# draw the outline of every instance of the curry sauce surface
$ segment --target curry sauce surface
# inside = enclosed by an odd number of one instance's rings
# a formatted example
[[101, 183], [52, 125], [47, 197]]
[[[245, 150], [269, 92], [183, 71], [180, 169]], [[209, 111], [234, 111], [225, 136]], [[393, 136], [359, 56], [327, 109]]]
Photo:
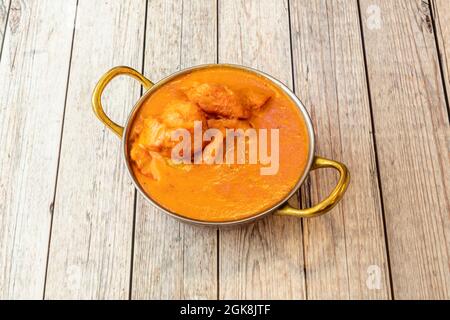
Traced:
[[172, 212], [192, 219], [215, 222], [239, 220], [259, 213], [274, 206], [285, 198], [295, 186], [307, 165], [309, 143], [306, 125], [301, 113], [294, 102], [277, 86], [264, 77], [244, 70], [221, 66], [196, 70], [176, 77], [151, 94], [139, 109], [131, 125], [128, 144], [130, 147], [137, 144], [139, 133], [146, 124], [146, 118], [161, 117], [168, 105], [179, 100], [187, 99], [184, 93], [186, 89], [201, 84], [219, 84], [234, 92], [270, 92], [271, 96], [261, 109], [254, 110], [248, 120], [254, 128], [279, 129], [279, 169], [276, 175], [260, 175], [260, 168], [268, 165], [256, 164], [193, 164], [173, 165], [164, 157], [153, 166], [158, 173], [151, 175], [143, 174], [134, 161], [130, 161], [133, 173], [144, 191], [161, 206]]

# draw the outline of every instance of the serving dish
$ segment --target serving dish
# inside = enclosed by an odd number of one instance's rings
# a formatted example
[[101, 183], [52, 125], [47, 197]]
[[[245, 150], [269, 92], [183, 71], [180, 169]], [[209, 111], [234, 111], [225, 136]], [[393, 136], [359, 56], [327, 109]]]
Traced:
[[[246, 223], [259, 219], [269, 214], [274, 214], [284, 216], [292, 216], [302, 218], [316, 217], [329, 211], [337, 204], [344, 194], [350, 181], [350, 175], [345, 165], [339, 162], [321, 157], [314, 154], [315, 146], [314, 132], [311, 120], [305, 107], [292, 91], [279, 81], [271, 76], [260, 71], [238, 65], [222, 64], [201, 65], [181, 70], [172, 74], [155, 84], [134, 69], [123, 66], [116, 67], [105, 73], [98, 82], [93, 92], [92, 101], [93, 111], [99, 119], [121, 139], [123, 157], [132, 182], [145, 199], [167, 214], [184, 222], [210, 226], [228, 226]], [[198, 70], [214, 68], [218, 66], [240, 70], [256, 74], [266, 79], [279, 88], [293, 101], [300, 112], [306, 125], [309, 143], [306, 167], [298, 178], [297, 183], [285, 197], [269, 208], [248, 217], [242, 219], [226, 221], [209, 221], [191, 218], [167, 209], [150, 196], [141, 185], [133, 172], [129, 152], [129, 141], [130, 129], [138, 111], [144, 103], [151, 95], [174, 79], [181, 76]], [[102, 94], [105, 88], [111, 80], [120, 75], [127, 75], [141, 82], [146, 91], [133, 107], [123, 127], [111, 120], [104, 111], [101, 101]], [[320, 168], [332, 168], [338, 171], [340, 176], [336, 186], [327, 198], [310, 208], [298, 209], [289, 205], [287, 201], [298, 189], [302, 184], [311, 170], [315, 170]]]

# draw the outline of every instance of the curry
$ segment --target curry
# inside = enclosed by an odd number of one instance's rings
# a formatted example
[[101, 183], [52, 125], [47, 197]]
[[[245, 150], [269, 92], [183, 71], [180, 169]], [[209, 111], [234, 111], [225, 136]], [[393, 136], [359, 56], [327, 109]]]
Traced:
[[[217, 222], [238, 220], [253, 216], [283, 201], [296, 185], [307, 166], [309, 147], [308, 133], [305, 121], [296, 105], [282, 89], [261, 75], [240, 69], [222, 66], [194, 70], [174, 78], [156, 90], [146, 99], [137, 112], [131, 124], [128, 140], [128, 153], [133, 173], [143, 190], [159, 205], [174, 213], [196, 220]], [[236, 157], [237, 148], [229, 149], [225, 142], [231, 129], [252, 130], [264, 129], [278, 133], [278, 150], [273, 149], [271, 142], [267, 154], [278, 152], [278, 167], [275, 174], [261, 174], [263, 169], [268, 167], [260, 158], [256, 163], [249, 163], [249, 150], [245, 150], [246, 161], [242, 163], [217, 162], [211, 161], [211, 155], [215, 161], [230, 152]], [[184, 162], [176, 162], [173, 158], [174, 150], [179, 142], [173, 139], [173, 134], [180, 128], [195, 135], [196, 124], [203, 129], [216, 129], [223, 134], [223, 138], [204, 139], [200, 142], [189, 142], [193, 147], [191, 152], [181, 151]], [[209, 153], [210, 161], [206, 161], [209, 155], [204, 152], [217, 146], [221, 147]], [[268, 134], [267, 140], [273, 142], [275, 136]], [[194, 161], [202, 151], [201, 162]], [[224, 154], [218, 154], [216, 150], [223, 150]]]

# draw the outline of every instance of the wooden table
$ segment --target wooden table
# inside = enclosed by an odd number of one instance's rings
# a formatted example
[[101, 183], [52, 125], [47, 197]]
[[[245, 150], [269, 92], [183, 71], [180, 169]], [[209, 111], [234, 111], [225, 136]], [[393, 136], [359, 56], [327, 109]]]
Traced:
[[[450, 89], [450, 0], [392, 0], [331, 1], [263, 0], [174, 1], [64, 0], [0, 0], [0, 298], [169, 299], [283, 298], [288, 299], [365, 299], [450, 298], [450, 141], [448, 93]], [[109, 68], [119, 65], [130, 65], [155, 81], [183, 67], [223, 61], [250, 66], [271, 74], [293, 89], [310, 111], [317, 137], [317, 153], [347, 163], [353, 177], [343, 202], [327, 216], [306, 220], [273, 216], [246, 227], [220, 230], [200, 228], [180, 223], [153, 208], [134, 190], [122, 160], [120, 141], [95, 118], [91, 110], [90, 96], [97, 80]], [[131, 79], [119, 79], [108, 88], [104, 102], [112, 118], [122, 123], [143, 89]], [[314, 173], [294, 200], [305, 206], [325, 197], [336, 181], [335, 175], [328, 170]]]

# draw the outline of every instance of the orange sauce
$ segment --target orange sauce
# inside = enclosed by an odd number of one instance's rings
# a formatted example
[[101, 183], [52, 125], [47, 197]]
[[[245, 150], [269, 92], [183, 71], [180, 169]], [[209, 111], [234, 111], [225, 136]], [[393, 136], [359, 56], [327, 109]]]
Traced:
[[173, 165], [163, 156], [164, 161], [159, 161], [157, 165], [157, 179], [154, 175], [144, 174], [138, 167], [135, 160], [131, 159], [133, 173], [144, 191], [161, 206], [174, 213], [193, 219], [213, 222], [238, 220], [255, 215], [274, 206], [285, 198], [295, 186], [302, 175], [307, 164], [309, 145], [307, 128], [301, 113], [295, 104], [283, 90], [264, 77], [251, 72], [230, 67], [217, 66], [193, 71], [176, 77], [152, 93], [141, 106], [131, 124], [128, 144], [130, 149], [138, 143], [139, 132], [145, 124], [145, 119], [161, 116], [167, 106], [176, 99], [187, 99], [185, 92], [187, 88], [204, 83], [220, 84], [233, 92], [270, 92], [270, 99], [259, 109], [253, 111], [247, 120], [254, 129], [279, 129], [279, 171], [273, 175], [261, 175], [260, 168], [268, 166], [260, 163], [254, 164], [191, 164]]

